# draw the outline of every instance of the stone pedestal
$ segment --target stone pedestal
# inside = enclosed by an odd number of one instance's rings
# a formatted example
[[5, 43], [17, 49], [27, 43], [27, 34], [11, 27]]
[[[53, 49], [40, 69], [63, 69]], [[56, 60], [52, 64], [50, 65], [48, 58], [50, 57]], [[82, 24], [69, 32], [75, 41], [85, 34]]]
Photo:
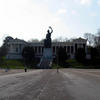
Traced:
[[53, 48], [44, 48], [43, 55], [44, 58], [51, 59], [53, 58], [52, 49]]
[[39, 65], [38, 63], [38, 67], [43, 69], [44, 67], [44, 69], [51, 68], [53, 57], [53, 55], [51, 47], [51, 33], [53, 32], [52, 27], [48, 27], [50, 28], [47, 30], [46, 38], [44, 40], [44, 48], [43, 55], [41, 59]]
[[39, 64], [38, 65], [39, 68], [46, 69], [50, 69], [52, 66], [53, 55], [52, 50], [51, 48], [44, 48], [43, 55], [41, 59]]

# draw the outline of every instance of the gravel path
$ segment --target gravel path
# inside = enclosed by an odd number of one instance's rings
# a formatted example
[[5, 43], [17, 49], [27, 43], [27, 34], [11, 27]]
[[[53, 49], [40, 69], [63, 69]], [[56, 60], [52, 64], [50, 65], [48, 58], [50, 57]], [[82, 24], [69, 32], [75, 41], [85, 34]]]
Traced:
[[100, 100], [100, 74], [95, 74], [99, 72], [100, 72], [100, 70], [89, 70], [71, 69], [61, 69], [58, 74], [57, 71], [53, 69], [49, 70], [36, 70], [30, 71], [26, 73], [25, 72], [12, 74], [5, 75], [1, 75], [0, 78], [0, 100]]

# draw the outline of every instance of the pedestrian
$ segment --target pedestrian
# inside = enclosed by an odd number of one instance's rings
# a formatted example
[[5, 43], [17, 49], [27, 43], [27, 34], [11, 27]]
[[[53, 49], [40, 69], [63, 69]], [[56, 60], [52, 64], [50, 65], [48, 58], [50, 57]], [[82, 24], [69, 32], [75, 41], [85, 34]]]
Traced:
[[25, 72], [27, 72], [27, 67], [24, 68]]
[[8, 65], [5, 70], [5, 72], [8, 72], [9, 69]]
[[8, 72], [8, 68], [7, 69], [6, 67], [5, 72]]
[[59, 73], [59, 67], [57, 65], [57, 73]]

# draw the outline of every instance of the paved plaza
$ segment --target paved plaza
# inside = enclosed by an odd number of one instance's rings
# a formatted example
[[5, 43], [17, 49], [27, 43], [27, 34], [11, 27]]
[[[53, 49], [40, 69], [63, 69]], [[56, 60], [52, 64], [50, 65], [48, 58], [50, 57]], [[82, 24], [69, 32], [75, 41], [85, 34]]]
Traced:
[[60, 69], [58, 73], [56, 73], [58, 72], [54, 69], [46, 70], [35, 70], [29, 71], [26, 73], [23, 71], [19, 73], [11, 73], [7, 75], [7, 73], [1, 74], [0, 77], [0, 100], [100, 100], [100, 70], [95, 69], [88, 70], [90, 69]]

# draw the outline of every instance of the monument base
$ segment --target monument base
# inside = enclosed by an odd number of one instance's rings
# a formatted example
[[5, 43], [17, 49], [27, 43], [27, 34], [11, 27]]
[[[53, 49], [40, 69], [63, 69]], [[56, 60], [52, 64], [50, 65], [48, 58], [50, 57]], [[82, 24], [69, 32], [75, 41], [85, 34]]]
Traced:
[[48, 59], [52, 59], [53, 58], [52, 49], [53, 48], [44, 48], [43, 54], [43, 58], [44, 57]]
[[39, 65], [38, 63], [38, 67], [44, 69], [48, 69], [52, 67], [53, 56], [52, 49], [50, 48], [44, 48], [43, 55], [41, 59]]

